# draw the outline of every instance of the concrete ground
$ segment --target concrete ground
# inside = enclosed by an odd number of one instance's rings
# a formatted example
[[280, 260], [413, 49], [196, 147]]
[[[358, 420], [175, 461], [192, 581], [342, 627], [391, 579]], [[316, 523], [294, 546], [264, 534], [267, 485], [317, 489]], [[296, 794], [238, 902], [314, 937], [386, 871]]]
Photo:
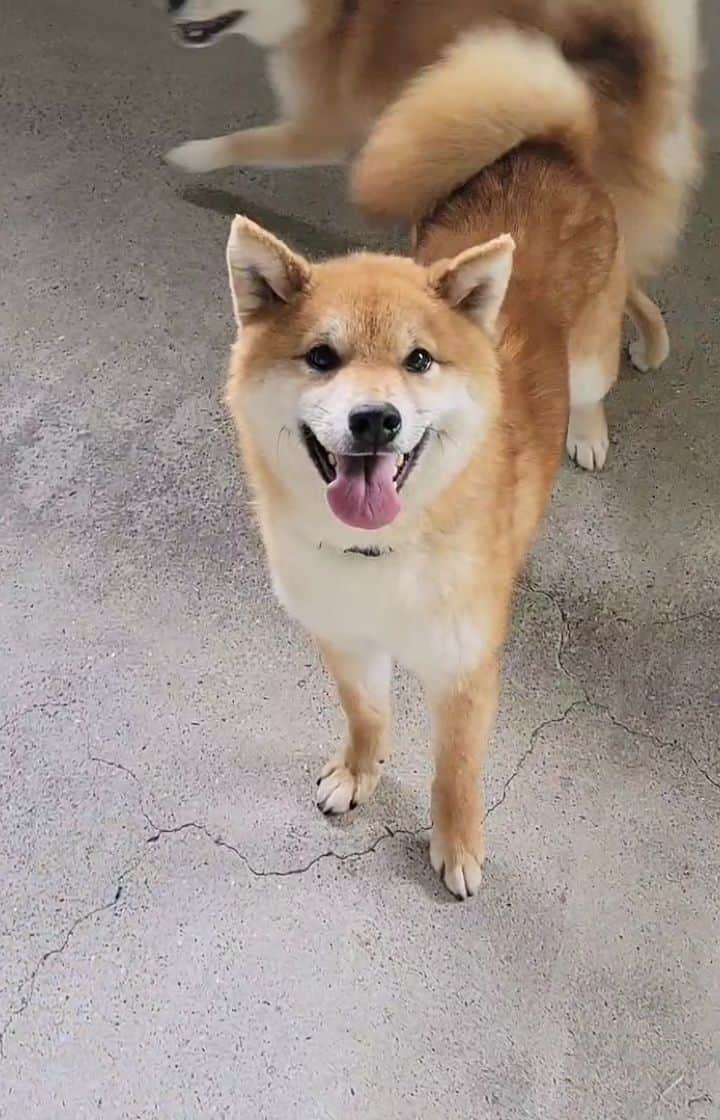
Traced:
[[[6, 1], [0, 43], [2, 142], [2, 569], [0, 801], [0, 1115], [5, 1120], [231, 1118], [235, 1120], [467, 1120], [716, 1120], [720, 1115], [720, 829], [719, 695], [720, 432], [718, 259], [720, 127], [708, 111], [720, 95], [720, 70], [707, 72], [708, 170], [678, 263], [657, 289], [672, 331], [673, 357], [655, 377], [626, 372], [611, 404], [613, 443], [608, 469], [596, 478], [566, 466], [517, 606], [502, 707], [488, 774], [490, 856], [483, 893], [465, 906], [451, 901], [427, 861], [429, 755], [425, 714], [413, 682], [398, 681], [397, 756], [373, 804], [336, 824], [313, 809], [314, 776], [340, 730], [337, 705], [309, 642], [273, 603], [221, 396], [231, 324], [222, 253], [231, 213], [246, 210], [308, 252], [340, 251], [369, 238], [343, 200], [340, 174], [229, 172], [192, 182], [176, 179], [158, 159], [169, 145], [270, 116], [260, 58], [238, 40], [208, 52], [182, 52], [170, 43], [163, 17], [142, 0], [100, 6], [95, 0]], [[709, 58], [720, 46], [720, 12], [708, 12]]]

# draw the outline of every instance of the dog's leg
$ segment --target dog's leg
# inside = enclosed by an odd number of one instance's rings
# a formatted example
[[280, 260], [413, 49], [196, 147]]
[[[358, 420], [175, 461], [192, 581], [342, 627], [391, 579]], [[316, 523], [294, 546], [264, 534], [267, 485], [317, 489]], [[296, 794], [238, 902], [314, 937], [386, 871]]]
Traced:
[[430, 856], [433, 868], [441, 875], [448, 889], [462, 900], [475, 893], [480, 886], [484, 853], [484, 802], [481, 782], [484, 759], [497, 705], [499, 672], [497, 657], [491, 656], [448, 691], [437, 698], [435, 703], [436, 737], [436, 766], [432, 797], [432, 829]]
[[617, 379], [620, 359], [622, 323], [626, 293], [622, 261], [619, 257], [607, 286], [586, 307], [571, 332], [569, 347], [569, 377], [570, 411], [566, 445], [569, 457], [585, 470], [601, 470], [605, 463], [609, 444], [608, 431], [604, 405], [604, 398]]
[[344, 751], [330, 759], [321, 772], [318, 782], [316, 801], [319, 807], [327, 814], [341, 814], [368, 800], [376, 788], [383, 764], [389, 752], [391, 659], [387, 655], [373, 651], [341, 651], [322, 642], [321, 648], [325, 662], [336, 682], [347, 721], [347, 744]]
[[627, 300], [627, 311], [638, 332], [638, 338], [630, 342], [628, 349], [630, 359], [635, 368], [643, 372], [659, 368], [668, 357], [670, 346], [668, 334], [662, 313], [658, 307], [635, 283], [630, 283]]
[[171, 150], [165, 157], [167, 162], [187, 172], [208, 172], [232, 165], [288, 166], [332, 163], [345, 157], [344, 145], [337, 136], [328, 134], [315, 121], [312, 126], [298, 122], [288, 121], [265, 127], [254, 128], [215, 138], [190, 141]]

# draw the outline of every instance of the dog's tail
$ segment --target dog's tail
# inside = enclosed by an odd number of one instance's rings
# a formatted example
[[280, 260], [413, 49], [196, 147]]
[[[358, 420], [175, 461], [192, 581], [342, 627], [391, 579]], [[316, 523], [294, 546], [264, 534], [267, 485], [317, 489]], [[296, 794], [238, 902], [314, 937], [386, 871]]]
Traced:
[[583, 167], [590, 161], [596, 127], [592, 98], [586, 85], [546, 35], [500, 26], [467, 35], [452, 47], [440, 61], [411, 82], [378, 121], [354, 167], [352, 189], [359, 206], [373, 216], [414, 222], [430, 211], [443, 198], [517, 145], [530, 140], [560, 143]]

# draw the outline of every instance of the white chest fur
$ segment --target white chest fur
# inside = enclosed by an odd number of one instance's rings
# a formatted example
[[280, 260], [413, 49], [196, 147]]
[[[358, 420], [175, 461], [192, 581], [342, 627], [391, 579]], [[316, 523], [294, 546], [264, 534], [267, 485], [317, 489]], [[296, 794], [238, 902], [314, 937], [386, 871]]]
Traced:
[[441, 688], [478, 663], [488, 647], [480, 604], [470, 612], [467, 597], [460, 592], [472, 583], [472, 561], [466, 555], [448, 550], [441, 555], [407, 545], [376, 557], [344, 552], [336, 548], [313, 544], [293, 533], [273, 532], [269, 550], [275, 590], [286, 609], [317, 637], [347, 651], [369, 648], [385, 652], [418, 676], [429, 689]]

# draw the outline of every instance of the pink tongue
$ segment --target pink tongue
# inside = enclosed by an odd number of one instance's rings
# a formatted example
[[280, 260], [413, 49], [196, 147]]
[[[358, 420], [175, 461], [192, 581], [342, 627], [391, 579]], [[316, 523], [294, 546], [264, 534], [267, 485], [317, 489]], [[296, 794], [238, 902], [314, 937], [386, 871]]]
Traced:
[[351, 456], [341, 455], [337, 457], [336, 478], [327, 488], [327, 499], [332, 511], [338, 519], [355, 528], [376, 530], [392, 522], [400, 512], [401, 504], [394, 481], [397, 465], [395, 456], [387, 454], [364, 456]]

